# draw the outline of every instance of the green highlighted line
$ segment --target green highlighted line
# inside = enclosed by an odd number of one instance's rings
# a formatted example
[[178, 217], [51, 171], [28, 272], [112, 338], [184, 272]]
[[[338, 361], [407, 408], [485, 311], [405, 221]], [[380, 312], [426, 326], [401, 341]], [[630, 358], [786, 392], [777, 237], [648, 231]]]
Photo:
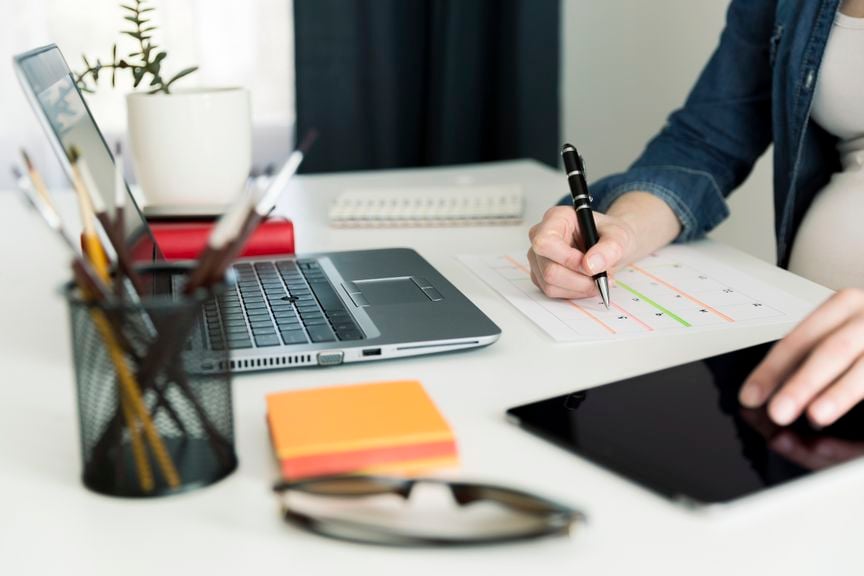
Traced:
[[667, 309], [621, 281], [616, 279], [616, 284], [647, 303], [676, 321], [685, 327], [691, 327], [691, 324]]

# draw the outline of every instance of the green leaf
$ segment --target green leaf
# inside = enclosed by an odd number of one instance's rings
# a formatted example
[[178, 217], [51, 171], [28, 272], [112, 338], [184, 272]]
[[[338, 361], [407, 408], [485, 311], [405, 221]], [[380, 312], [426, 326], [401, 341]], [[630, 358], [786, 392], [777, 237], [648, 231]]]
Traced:
[[157, 30], [157, 27], [153, 26], [149, 27], [143, 28], [141, 30], [142, 33], [148, 33]]
[[163, 51], [160, 51], [156, 56], [154, 60], [154, 62], [160, 62], [166, 58], [167, 57], [167, 53]]
[[153, 78], [150, 83], [149, 86], [153, 87], [154, 86], [158, 86], [162, 84], [162, 79], [158, 74], [154, 74]]
[[139, 14], [140, 13], [150, 12], [155, 10], [155, 8], [149, 7], [145, 8], [143, 8], [139, 10]]
[[120, 7], [127, 10], [137, 14], [138, 13], [138, 9], [129, 5], [121, 4]]
[[82, 55], [82, 59], [84, 63], [88, 70], [92, 68], [86, 56], [87, 55]]
[[138, 87], [138, 86], [142, 80], [145, 73], [145, 69], [141, 67], [133, 67], [133, 87]]
[[178, 80], [196, 71], [198, 69], [197, 65], [192, 67], [189, 67], [182, 70], [173, 76], [166, 84], [166, 88], [170, 88], [171, 85]]
[[134, 16], [124, 16], [124, 19], [129, 21], [137, 25], [138, 23], [138, 18]]
[[121, 33], [132, 37], [140, 41], [143, 40], [142, 35], [136, 31], [122, 31]]

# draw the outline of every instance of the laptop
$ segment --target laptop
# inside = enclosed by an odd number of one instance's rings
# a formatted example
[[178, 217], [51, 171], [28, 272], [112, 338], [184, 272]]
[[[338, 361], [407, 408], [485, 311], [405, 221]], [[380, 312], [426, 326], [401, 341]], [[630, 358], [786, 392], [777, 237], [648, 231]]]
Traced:
[[[235, 263], [236, 285], [221, 302], [209, 304], [204, 313], [206, 346], [216, 350], [229, 348], [229, 367], [233, 372], [308, 366], [331, 366], [352, 362], [362, 362], [481, 347], [497, 341], [501, 330], [419, 254], [408, 248], [318, 253], [293, 257], [243, 259]], [[17, 75], [67, 175], [72, 173], [65, 151], [74, 144], [86, 160], [107, 207], [113, 208], [114, 164], [112, 153], [87, 106], [59, 49], [53, 44], [14, 57]], [[126, 241], [135, 262], [158, 262], [163, 258], [140, 208], [127, 186]], [[229, 338], [223, 340], [223, 327]]]

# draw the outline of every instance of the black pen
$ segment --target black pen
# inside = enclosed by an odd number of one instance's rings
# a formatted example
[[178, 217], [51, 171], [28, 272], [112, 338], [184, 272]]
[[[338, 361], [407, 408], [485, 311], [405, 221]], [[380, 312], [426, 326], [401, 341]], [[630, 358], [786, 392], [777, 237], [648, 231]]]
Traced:
[[[561, 153], [574, 207], [582, 236], [584, 241], [584, 249], [586, 253], [597, 243], [599, 239], [591, 206], [591, 198], [589, 194], [582, 157], [578, 153], [575, 147], [570, 144], [564, 144]], [[593, 276], [605, 306], [609, 310], [610, 302], [608, 279], [605, 271]]]

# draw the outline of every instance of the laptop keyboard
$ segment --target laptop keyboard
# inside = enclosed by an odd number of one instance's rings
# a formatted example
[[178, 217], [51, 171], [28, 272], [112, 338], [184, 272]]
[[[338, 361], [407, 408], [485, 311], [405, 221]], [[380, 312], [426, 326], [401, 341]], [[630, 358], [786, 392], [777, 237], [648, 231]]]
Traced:
[[[205, 308], [205, 320], [209, 344], [212, 349], [221, 350], [228, 346], [232, 349], [262, 348], [274, 346], [361, 340], [364, 336], [326, 277], [318, 262], [314, 260], [281, 260], [250, 263], [238, 263], [233, 266], [238, 278], [236, 289], [228, 294], [221, 303], [209, 302]], [[224, 327], [229, 342], [223, 341], [220, 321]]]

